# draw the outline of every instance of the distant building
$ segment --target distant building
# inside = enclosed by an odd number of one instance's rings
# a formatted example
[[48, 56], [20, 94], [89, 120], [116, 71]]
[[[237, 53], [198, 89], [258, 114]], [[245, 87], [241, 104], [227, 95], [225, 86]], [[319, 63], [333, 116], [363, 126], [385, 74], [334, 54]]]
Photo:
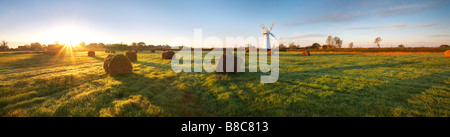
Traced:
[[47, 49], [50, 50], [57, 50], [57, 51], [61, 49], [63, 47], [61, 45], [49, 44], [48, 46], [47, 44]]
[[31, 49], [31, 47], [27, 45], [23, 46], [18, 46], [17, 50], [22, 51], [32, 50]]

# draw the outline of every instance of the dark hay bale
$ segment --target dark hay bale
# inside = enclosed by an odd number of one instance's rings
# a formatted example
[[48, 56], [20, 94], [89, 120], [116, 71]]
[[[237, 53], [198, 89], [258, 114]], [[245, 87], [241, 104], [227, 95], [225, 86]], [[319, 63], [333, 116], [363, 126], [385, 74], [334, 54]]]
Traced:
[[104, 61], [104, 65], [103, 67], [106, 73], [112, 76], [132, 73], [133, 68], [131, 64], [131, 62], [125, 55], [119, 54], [111, 54], [106, 57]]
[[116, 53], [116, 51], [110, 51], [110, 53]]
[[114, 54], [110, 54], [104, 59], [104, 63], [103, 68], [106, 72], [106, 69], [111, 60], [112, 57], [116, 55]]
[[153, 49], [152, 48], [151, 53], [155, 53], [155, 50]]
[[175, 54], [174, 52], [170, 50], [170, 51], [163, 52], [161, 55], [161, 58], [164, 59], [172, 59]]
[[109, 50], [105, 50], [105, 53], [110, 53], [112, 51]]
[[[238, 73], [238, 68], [240, 68], [243, 62], [244, 61], [240, 58], [231, 54], [227, 54], [226, 52], [221, 54], [219, 61], [216, 63], [215, 72], [217, 73]], [[232, 63], [231, 61], [227, 61], [227, 57], [231, 57], [230, 56], [234, 59], [234, 63], [233, 61], [234, 66], [235, 67], [231, 68], [231, 62]], [[230, 71], [226, 69], [234, 69], [230, 72], [228, 72]], [[227, 67], [227, 65], [229, 65], [230, 67]]]
[[52, 56], [56, 56], [58, 52], [56, 51], [48, 51], [47, 54]]
[[302, 52], [302, 55], [305, 56], [310, 56], [310, 52], [307, 50], [306, 50]]
[[450, 50], [448, 50], [444, 53], [444, 57], [450, 57]]
[[131, 62], [136, 62], [137, 60], [137, 53], [133, 51], [127, 51], [126, 53], [125, 51], [125, 56], [128, 57]]
[[95, 51], [88, 51], [88, 56], [91, 57], [95, 57]]

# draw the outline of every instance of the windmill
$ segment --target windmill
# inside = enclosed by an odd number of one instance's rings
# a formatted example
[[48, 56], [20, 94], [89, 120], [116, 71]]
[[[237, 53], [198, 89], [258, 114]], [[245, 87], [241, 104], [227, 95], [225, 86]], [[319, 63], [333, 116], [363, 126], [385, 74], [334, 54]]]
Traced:
[[271, 48], [270, 44], [270, 40], [269, 36], [270, 38], [269, 34], [270, 35], [276, 39], [277, 41], [278, 39], [270, 32], [275, 22], [274, 20], [270, 28], [268, 30], [261, 22], [260, 26], [263, 30], [262, 34], [263, 34], [266, 40], [266, 46], [269, 51]]

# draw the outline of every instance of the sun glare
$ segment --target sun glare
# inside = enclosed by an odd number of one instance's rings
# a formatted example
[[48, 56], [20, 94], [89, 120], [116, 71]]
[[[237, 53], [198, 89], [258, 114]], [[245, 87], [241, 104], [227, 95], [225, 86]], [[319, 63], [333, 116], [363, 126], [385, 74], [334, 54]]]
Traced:
[[86, 38], [86, 34], [80, 29], [75, 27], [71, 27], [65, 27], [54, 29], [52, 33], [48, 35], [48, 41], [57, 41], [61, 44], [64, 44], [72, 47], [77, 45]]

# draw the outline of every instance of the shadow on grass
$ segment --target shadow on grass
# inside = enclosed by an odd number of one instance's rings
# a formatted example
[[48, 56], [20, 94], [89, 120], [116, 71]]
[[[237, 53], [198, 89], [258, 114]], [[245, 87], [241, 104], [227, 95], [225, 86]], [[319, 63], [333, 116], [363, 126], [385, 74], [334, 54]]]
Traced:
[[[24, 59], [17, 60], [13, 62], [6, 63], [0, 64], [3, 66], [1, 67], [12, 68], [19, 68], [36, 67], [41, 66], [50, 62], [54, 57], [54, 56], [39, 54], [33, 54], [32, 57]], [[9, 55], [6, 56], [13, 56], [24, 55], [22, 54], [11, 54]], [[4, 56], [6, 55], [1, 55]]]
[[339, 67], [325, 68], [312, 70], [304, 71], [302, 71], [307, 73], [310, 72], [322, 72], [333, 71], [337, 70], [341, 71], [355, 69], [372, 69], [382, 67], [394, 67], [400, 65], [406, 65], [410, 64], [421, 63], [418, 61], [411, 61], [413, 62], [408, 62], [390, 63], [381, 64], [365, 65], [356, 65], [343, 67]]
[[95, 59], [103, 62], [105, 58], [96, 56], [92, 57], [90, 57]]
[[170, 63], [168, 64], [156, 63], [150, 62], [146, 62], [138, 61], [133, 63], [144, 65], [146, 66], [159, 68], [164, 69], [171, 69], [171, 65]]
[[[350, 53], [311, 53], [310, 56], [324, 57], [333, 56], [349, 55], [358, 55], [360, 54]], [[301, 56], [302, 57], [309, 57], [307, 56], [303, 56], [301, 52], [297, 53], [293, 53], [279, 54], [280, 57], [286, 57], [290, 56], [297, 57]]]
[[[376, 86], [371, 87], [367, 87], [366, 91], [370, 91], [365, 93], [359, 93], [359, 95], [356, 102], [363, 102], [368, 103], [370, 107], [363, 108], [369, 114], [377, 116], [427, 116], [429, 114], [433, 114], [433, 116], [448, 116], [448, 109], [442, 108], [443, 103], [439, 101], [446, 102], [443, 100], [436, 99], [443, 95], [439, 95], [435, 92], [432, 98], [427, 98], [428, 101], [423, 104], [422, 110], [418, 109], [421, 108], [409, 103], [409, 99], [410, 99], [417, 95], [424, 94], [425, 91], [435, 86], [444, 86], [446, 85], [445, 81], [448, 80], [448, 76], [450, 76], [450, 72], [442, 72], [440, 73], [432, 73], [428, 75], [420, 76], [412, 79], [388, 81], [388, 83], [383, 84]], [[399, 107], [403, 109], [396, 110]], [[439, 105], [440, 103], [440, 107], [435, 105]], [[450, 87], [446, 86], [448, 89]]]
[[[144, 75], [140, 74], [132, 73], [132, 74], [113, 76], [114, 79], [119, 81], [123, 84], [113, 86], [113, 89], [116, 90], [115, 95], [117, 99], [122, 100], [130, 99], [136, 96], [140, 96], [144, 97], [142, 98], [137, 105], [142, 107], [135, 107], [130, 110], [125, 110], [124, 115], [118, 114], [116, 116], [203, 116], [205, 115], [199, 107], [202, 103], [193, 95], [192, 91], [184, 89], [180, 89], [174, 85], [177, 76], [155, 77], [150, 78]], [[160, 111], [156, 112], [148, 106], [154, 106], [158, 107]], [[148, 100], [148, 102], [143, 100]]]
[[[106, 77], [106, 75], [100, 75], [95, 77], [89, 76], [85, 76], [91, 79], [80, 79], [75, 76], [71, 75], [63, 75], [65, 76], [60, 76], [48, 78], [43, 78], [35, 79], [33, 85], [30, 86], [24, 85], [20, 87], [15, 86], [11, 89], [5, 89], [5, 92], [12, 92], [8, 90], [12, 90], [13, 93], [25, 86], [26, 90], [30, 90], [25, 93], [30, 96], [24, 96], [20, 98], [15, 98], [12, 100], [2, 101], [0, 105], [3, 108], [0, 113], [3, 117], [8, 111], [16, 109], [32, 110], [29, 114], [32, 116], [98, 116], [94, 113], [73, 114], [67, 106], [74, 105], [69, 103], [57, 105], [54, 109], [55, 109], [54, 113], [35, 112], [34, 107], [38, 106], [38, 108], [45, 108], [44, 106], [49, 107], [47, 103], [52, 102], [67, 102], [76, 96], [85, 92], [75, 93], [74, 95], [72, 89], [75, 89], [84, 84], [92, 82]], [[97, 105], [96, 110], [99, 111], [103, 108]], [[113, 100], [109, 100], [110, 104]]]
[[[359, 69], [373, 69], [381, 67], [394, 67], [399, 65], [403, 65], [419, 63], [421, 62], [401, 62], [399, 63], [389, 63], [383, 64], [363, 65], [357, 65], [342, 67], [323, 68], [310, 70], [301, 71], [297, 71], [291, 72], [281, 71], [279, 75], [279, 80], [287, 79], [283, 77], [289, 77], [299, 75], [301, 75], [302, 76], [297, 78], [297, 79], [302, 80], [306, 80], [311, 77], [314, 76], [320, 75], [335, 74], [340, 74], [338, 73], [346, 70]], [[302, 67], [305, 63], [303, 63], [298, 67]]]

